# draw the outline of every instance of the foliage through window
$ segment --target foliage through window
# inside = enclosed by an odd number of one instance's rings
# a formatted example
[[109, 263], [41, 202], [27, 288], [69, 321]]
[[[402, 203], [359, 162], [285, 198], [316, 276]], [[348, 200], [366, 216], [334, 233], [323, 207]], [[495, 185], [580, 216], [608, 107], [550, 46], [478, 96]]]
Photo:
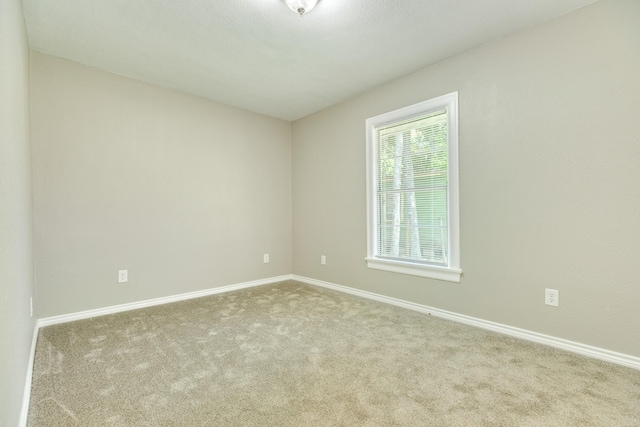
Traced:
[[[367, 120], [369, 245], [368, 263], [370, 267], [388, 269], [400, 272], [450, 280], [459, 281], [457, 233], [457, 93], [449, 95], [389, 113]], [[430, 274], [429, 269], [435, 270], [436, 275]]]

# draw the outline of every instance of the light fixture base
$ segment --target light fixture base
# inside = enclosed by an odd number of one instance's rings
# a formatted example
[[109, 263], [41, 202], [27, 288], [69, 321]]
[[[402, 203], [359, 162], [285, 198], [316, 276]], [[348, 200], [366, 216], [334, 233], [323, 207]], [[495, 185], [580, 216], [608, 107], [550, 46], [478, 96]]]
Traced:
[[318, 0], [285, 0], [287, 5], [293, 12], [298, 13], [301, 17], [305, 14], [310, 12], [317, 4]]

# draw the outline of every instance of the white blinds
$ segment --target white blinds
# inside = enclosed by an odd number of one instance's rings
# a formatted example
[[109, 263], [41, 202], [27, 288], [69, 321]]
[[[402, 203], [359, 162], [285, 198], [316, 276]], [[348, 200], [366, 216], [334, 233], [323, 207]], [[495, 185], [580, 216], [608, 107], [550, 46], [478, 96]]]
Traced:
[[377, 256], [387, 258], [444, 266], [448, 265], [448, 248], [449, 234], [447, 220], [448, 175], [447, 171], [448, 155], [448, 131], [447, 110], [444, 109], [407, 120], [375, 128], [378, 158], [377, 183], [377, 209], [378, 213], [377, 232]]

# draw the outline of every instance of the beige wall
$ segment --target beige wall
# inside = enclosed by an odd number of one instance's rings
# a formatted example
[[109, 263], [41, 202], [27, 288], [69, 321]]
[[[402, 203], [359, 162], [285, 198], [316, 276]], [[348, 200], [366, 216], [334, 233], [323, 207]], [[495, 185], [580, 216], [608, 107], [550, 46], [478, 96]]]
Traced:
[[[293, 131], [294, 274], [353, 287], [640, 357], [640, 279], [635, 267], [640, 257], [640, 2], [636, 0], [604, 0], [555, 20], [485, 46], [423, 70], [366, 93], [361, 96], [293, 123]], [[365, 168], [365, 118], [454, 91], [459, 91], [460, 128], [461, 258], [464, 276], [458, 284], [368, 269], [364, 261], [366, 251]], [[543, 305], [545, 286], [560, 290], [560, 306], [556, 308]], [[320, 254], [327, 255], [327, 266], [320, 266]]]
[[[624, 353], [640, 356], [637, 326], [640, 322], [640, 284], [631, 266], [640, 256], [640, 141], [640, 44], [640, 2], [633, 0], [603, 0], [581, 10], [420, 71], [292, 124], [128, 79], [33, 51], [31, 105], [36, 269], [40, 318], [204, 289], [291, 273], [362, 289]], [[366, 118], [453, 91], [460, 91], [461, 232], [462, 284], [457, 284], [366, 269], [364, 122]], [[560, 289], [560, 308], [543, 305], [544, 287]], [[131, 280], [126, 284], [116, 284], [116, 271], [128, 268]], [[25, 198], [28, 177], [22, 177], [20, 195]], [[270, 264], [261, 263], [264, 252], [272, 255]], [[27, 287], [20, 287], [21, 299], [28, 299]], [[327, 266], [320, 266], [320, 255], [327, 255]], [[28, 250], [21, 257], [22, 265], [28, 265]]]
[[[229, 285], [291, 273], [291, 144], [289, 123], [129, 79], [33, 51], [31, 58], [31, 108], [34, 202], [35, 267], [40, 304], [39, 318]], [[129, 269], [129, 283], [117, 284], [117, 270]], [[263, 253], [270, 253], [270, 264], [263, 264]]]
[[28, 86], [29, 53], [21, 0], [2, 0], [0, 4], [0, 342], [3, 346], [0, 355], [0, 426], [13, 426], [18, 424], [30, 352], [34, 322], [30, 316], [29, 299], [33, 294], [31, 184], [30, 177]]

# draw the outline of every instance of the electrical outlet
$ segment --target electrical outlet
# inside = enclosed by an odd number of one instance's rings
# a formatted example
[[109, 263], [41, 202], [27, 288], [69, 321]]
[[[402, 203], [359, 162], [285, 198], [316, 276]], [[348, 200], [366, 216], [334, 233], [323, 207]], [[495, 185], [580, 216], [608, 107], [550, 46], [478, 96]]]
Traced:
[[554, 306], [558, 306], [559, 304], [559, 291], [554, 289], [547, 289], [549, 288], [545, 289], [545, 304], [547, 305]]
[[264, 263], [268, 263], [270, 262], [270, 258], [269, 254], [264, 254], [263, 257], [263, 261]]
[[326, 265], [326, 257], [325, 255], [321, 255], [321, 265]]
[[118, 273], [118, 283], [123, 283], [128, 282], [128, 270], [119, 270]]

